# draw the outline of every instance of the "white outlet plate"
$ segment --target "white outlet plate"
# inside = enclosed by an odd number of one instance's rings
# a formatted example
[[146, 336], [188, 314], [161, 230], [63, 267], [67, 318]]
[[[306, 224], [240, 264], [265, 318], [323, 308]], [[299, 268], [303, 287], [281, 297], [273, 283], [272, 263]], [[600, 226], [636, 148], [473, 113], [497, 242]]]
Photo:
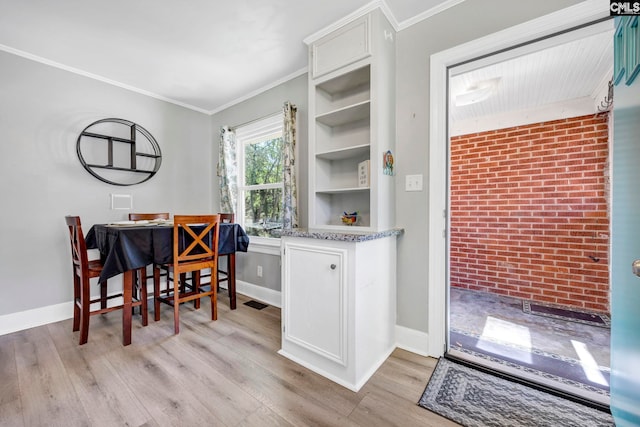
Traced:
[[257, 275], [258, 277], [262, 277], [263, 273], [262, 266], [258, 265], [260, 266], [257, 266]]
[[405, 191], [409, 192], [410, 191], [422, 191], [423, 189], [423, 177], [422, 173], [417, 175], [407, 175], [406, 178], [405, 187]]

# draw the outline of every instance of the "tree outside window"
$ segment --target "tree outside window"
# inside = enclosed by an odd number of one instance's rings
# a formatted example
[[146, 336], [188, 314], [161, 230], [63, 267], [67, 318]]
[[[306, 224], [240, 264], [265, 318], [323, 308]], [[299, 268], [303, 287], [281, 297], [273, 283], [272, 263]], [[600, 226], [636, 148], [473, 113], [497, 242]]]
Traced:
[[239, 173], [238, 178], [238, 211], [244, 230], [250, 235], [264, 237], [279, 237], [278, 231], [283, 227], [283, 152], [282, 123], [282, 116], [278, 115], [277, 120], [270, 118], [263, 124], [257, 123], [252, 125], [253, 132], [240, 128], [237, 131]]

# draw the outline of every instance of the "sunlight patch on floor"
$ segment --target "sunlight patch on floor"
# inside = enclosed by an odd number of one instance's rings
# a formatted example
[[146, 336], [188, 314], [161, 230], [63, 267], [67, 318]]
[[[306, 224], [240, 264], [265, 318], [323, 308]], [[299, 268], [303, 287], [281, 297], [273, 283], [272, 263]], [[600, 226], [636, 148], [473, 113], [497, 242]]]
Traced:
[[[532, 346], [531, 335], [528, 327], [523, 326], [497, 318], [487, 316], [483, 331], [478, 341], [477, 347], [484, 350], [507, 357], [518, 360], [521, 362], [531, 364], [532, 362], [531, 352]], [[495, 343], [513, 347], [517, 347], [517, 351], [505, 351], [494, 345]]]
[[602, 374], [596, 361], [588, 349], [587, 345], [582, 342], [574, 340], [570, 340], [576, 352], [581, 363], [581, 366], [585, 373], [589, 381], [603, 385], [608, 386], [608, 382]]

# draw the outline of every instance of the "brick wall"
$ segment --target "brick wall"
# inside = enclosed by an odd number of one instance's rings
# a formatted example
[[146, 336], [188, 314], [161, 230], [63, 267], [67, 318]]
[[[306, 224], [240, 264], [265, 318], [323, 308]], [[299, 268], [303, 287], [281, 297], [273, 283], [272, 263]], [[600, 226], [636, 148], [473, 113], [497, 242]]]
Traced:
[[493, 292], [514, 297], [604, 312], [609, 312], [608, 248], [609, 244], [608, 181], [608, 129], [606, 113], [560, 120], [455, 137], [451, 141], [451, 285], [468, 289]]

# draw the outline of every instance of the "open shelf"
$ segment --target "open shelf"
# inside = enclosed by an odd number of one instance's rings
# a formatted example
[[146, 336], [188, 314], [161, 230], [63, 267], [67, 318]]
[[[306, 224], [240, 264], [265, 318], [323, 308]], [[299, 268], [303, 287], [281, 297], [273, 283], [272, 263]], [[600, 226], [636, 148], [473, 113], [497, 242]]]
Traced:
[[315, 131], [315, 153], [322, 153], [346, 149], [357, 146], [370, 146], [371, 138], [369, 117], [355, 122], [348, 123], [340, 126], [332, 127], [316, 122]]
[[346, 187], [344, 188], [334, 188], [320, 189], [316, 190], [316, 193], [321, 194], [336, 194], [353, 192], [368, 191], [371, 189], [368, 187]]
[[370, 116], [370, 100], [362, 101], [356, 104], [347, 106], [316, 116], [316, 121], [325, 125], [333, 127], [343, 125], [364, 119]]
[[324, 82], [317, 85], [316, 88], [321, 90], [333, 96], [336, 96], [343, 93], [347, 93], [356, 88], [367, 86], [367, 92], [370, 81], [370, 66], [368, 65], [356, 70], [339, 76], [330, 80]]
[[[347, 189], [315, 193], [316, 210], [315, 215], [315, 222], [314, 226], [341, 227], [348, 229], [352, 229], [356, 227], [370, 227], [370, 192], [368, 188], [352, 188]], [[342, 223], [341, 217], [346, 212], [358, 212], [358, 221], [356, 225], [346, 225]]]
[[320, 159], [333, 160], [347, 159], [354, 157], [361, 157], [368, 154], [370, 149], [370, 144], [363, 144], [361, 145], [348, 147], [321, 152], [317, 153], [316, 157]]
[[[371, 99], [370, 84], [370, 67], [366, 66], [324, 82], [319, 84], [315, 88], [315, 96], [316, 118], [322, 118], [335, 114], [339, 114], [355, 107], [368, 103]], [[347, 122], [352, 120], [345, 119]]]

